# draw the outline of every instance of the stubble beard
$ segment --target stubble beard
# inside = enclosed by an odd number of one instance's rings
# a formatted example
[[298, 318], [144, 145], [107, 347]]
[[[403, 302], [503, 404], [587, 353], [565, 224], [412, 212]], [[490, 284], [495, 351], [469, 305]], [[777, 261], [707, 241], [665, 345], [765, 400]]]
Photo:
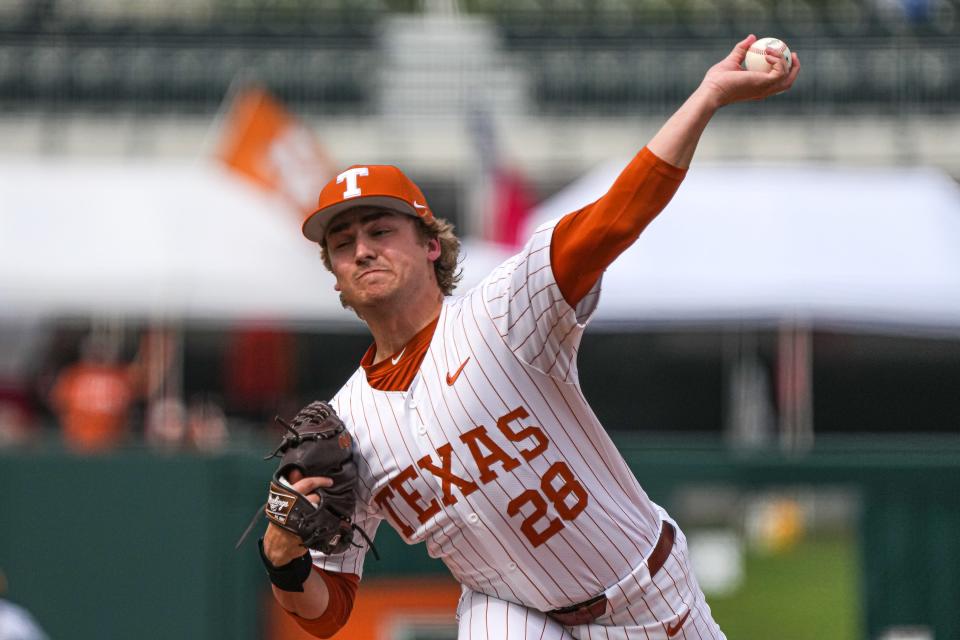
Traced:
[[339, 296], [341, 304], [345, 309], [352, 310], [360, 319], [364, 319], [363, 309], [374, 309], [388, 303], [392, 300], [403, 296], [400, 287], [396, 287], [379, 294], [374, 294], [370, 296], [355, 296], [351, 299], [346, 293], [340, 292]]

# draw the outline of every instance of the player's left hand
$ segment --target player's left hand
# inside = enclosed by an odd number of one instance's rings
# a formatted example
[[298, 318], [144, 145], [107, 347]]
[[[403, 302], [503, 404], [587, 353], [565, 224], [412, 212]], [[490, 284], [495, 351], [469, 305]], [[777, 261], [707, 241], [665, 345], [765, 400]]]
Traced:
[[767, 60], [774, 66], [767, 72], [745, 70], [741, 66], [751, 45], [758, 39], [752, 34], [738, 43], [726, 57], [708, 70], [698, 90], [708, 94], [717, 107], [738, 102], [762, 99], [788, 90], [796, 79], [801, 67], [797, 54], [792, 52], [792, 66], [789, 73], [781, 57], [767, 53]]
[[[272, 523], [269, 523], [263, 539], [263, 545], [264, 553], [274, 566], [281, 566], [304, 554], [307, 550], [299, 536]], [[330, 487], [334, 484], [330, 478], [322, 477], [309, 477], [305, 478], [299, 470], [293, 469], [286, 478], [292, 483], [292, 488], [305, 495], [310, 502], [315, 505], [320, 503], [321, 497], [315, 491], [319, 488]]]

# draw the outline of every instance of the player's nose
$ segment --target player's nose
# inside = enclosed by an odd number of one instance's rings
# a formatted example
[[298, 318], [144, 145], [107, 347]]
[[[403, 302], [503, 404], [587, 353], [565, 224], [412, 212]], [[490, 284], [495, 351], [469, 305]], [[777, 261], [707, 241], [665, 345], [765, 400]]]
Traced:
[[372, 244], [365, 238], [359, 236], [356, 240], [354, 247], [355, 251], [355, 260], [357, 264], [361, 264], [375, 257], [376, 256], [376, 252]]

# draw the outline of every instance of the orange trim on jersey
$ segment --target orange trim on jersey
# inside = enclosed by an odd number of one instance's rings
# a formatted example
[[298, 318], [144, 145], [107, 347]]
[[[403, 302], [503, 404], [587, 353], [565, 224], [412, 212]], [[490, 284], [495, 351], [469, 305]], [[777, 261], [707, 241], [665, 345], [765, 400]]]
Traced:
[[312, 635], [319, 638], [330, 638], [346, 624], [352, 610], [360, 578], [356, 575], [330, 572], [314, 566], [314, 570], [322, 577], [328, 590], [329, 598], [327, 608], [319, 618], [313, 619], [303, 618], [292, 612], [285, 610], [288, 615], [295, 620], [300, 627]]
[[382, 391], [404, 391], [408, 389], [419, 369], [428, 349], [439, 320], [439, 315], [434, 320], [418, 332], [400, 351], [377, 363], [373, 363], [376, 352], [376, 343], [371, 345], [361, 360], [360, 364], [365, 371], [368, 383], [372, 388]]
[[606, 194], [595, 202], [565, 216], [555, 227], [551, 244], [551, 260], [554, 276], [565, 299], [571, 307], [575, 307], [593, 287], [606, 268], [638, 238], [640, 234], [670, 201], [686, 174], [686, 170], [675, 167], [665, 162], [644, 147], [622, 172]]

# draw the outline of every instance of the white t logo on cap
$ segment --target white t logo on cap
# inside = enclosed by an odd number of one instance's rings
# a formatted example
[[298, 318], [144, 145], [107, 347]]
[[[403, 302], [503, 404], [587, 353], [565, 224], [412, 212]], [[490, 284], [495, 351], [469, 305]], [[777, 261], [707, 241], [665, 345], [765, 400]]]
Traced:
[[347, 187], [343, 195], [344, 199], [360, 196], [361, 190], [358, 185], [358, 176], [369, 176], [369, 169], [366, 167], [355, 167], [347, 170], [337, 176], [337, 185], [346, 181]]

